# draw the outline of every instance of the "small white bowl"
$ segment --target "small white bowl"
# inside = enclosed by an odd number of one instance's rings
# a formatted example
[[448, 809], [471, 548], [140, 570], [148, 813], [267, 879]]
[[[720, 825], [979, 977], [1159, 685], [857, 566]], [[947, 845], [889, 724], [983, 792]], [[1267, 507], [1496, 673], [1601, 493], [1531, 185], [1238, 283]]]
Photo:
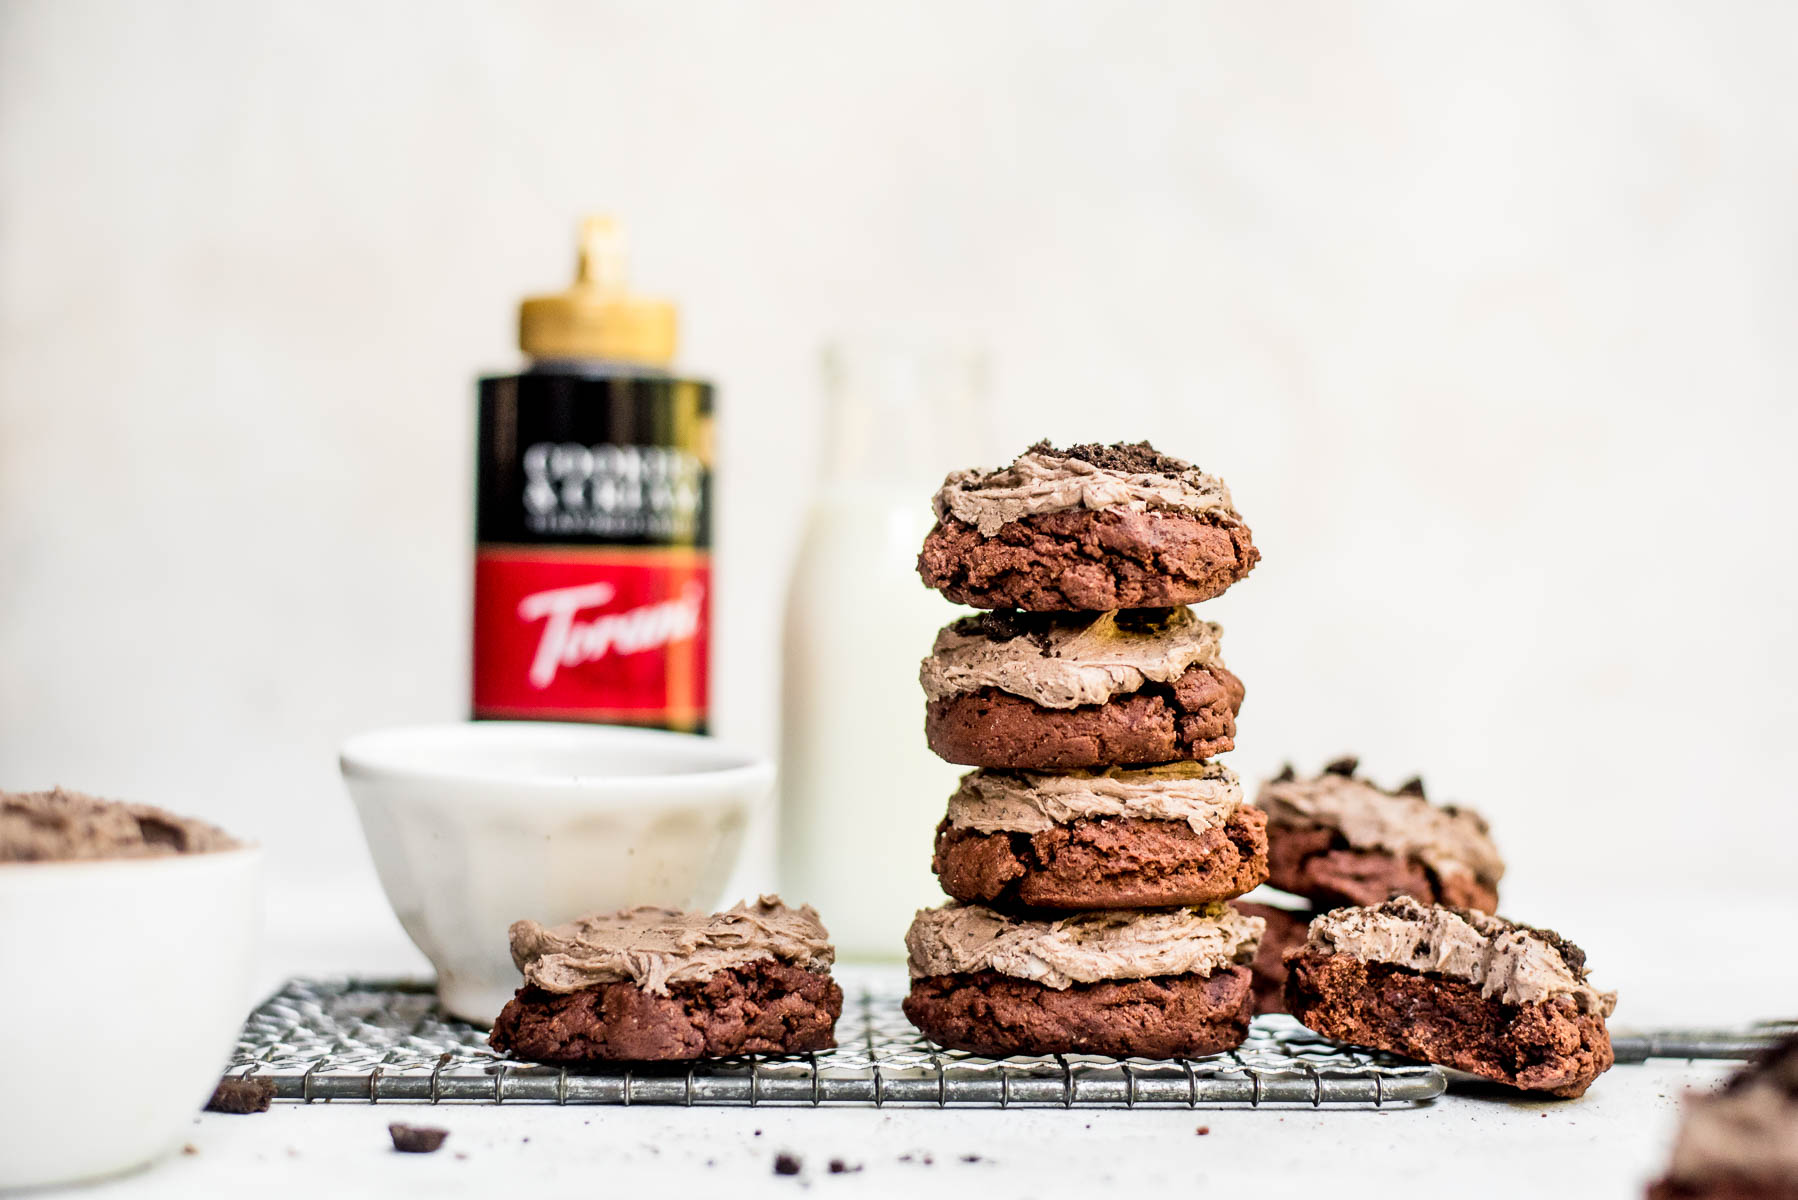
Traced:
[[250, 1007], [260, 924], [261, 850], [250, 848], [148, 859], [0, 864], [0, 1189], [92, 1179], [139, 1167], [180, 1145], [222, 1075]]
[[751, 813], [772, 791], [773, 765], [706, 737], [626, 727], [528, 722], [477, 722], [379, 731], [352, 738], [341, 748], [340, 768], [357, 807], [381, 883], [404, 929], [438, 971], [438, 997], [449, 1012], [473, 1023], [490, 1024], [521, 982], [509, 952], [507, 927], [523, 917], [554, 925], [588, 913], [645, 904], [709, 910], [716, 907], [739, 857]]

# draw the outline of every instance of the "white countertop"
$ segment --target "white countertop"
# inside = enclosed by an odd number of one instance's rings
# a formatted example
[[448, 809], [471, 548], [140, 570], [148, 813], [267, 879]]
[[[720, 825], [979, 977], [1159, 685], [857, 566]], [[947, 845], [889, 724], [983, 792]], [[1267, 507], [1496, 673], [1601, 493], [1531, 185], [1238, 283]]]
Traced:
[[[1664, 1164], [1682, 1092], [1714, 1084], [1732, 1064], [1656, 1062], [1616, 1067], [1578, 1101], [1536, 1101], [1493, 1090], [1451, 1094], [1427, 1104], [1389, 1109], [1013, 1110], [725, 1109], [278, 1104], [266, 1115], [196, 1115], [189, 1153], [78, 1194], [112, 1198], [189, 1197], [236, 1191], [267, 1198], [331, 1195], [607, 1196], [639, 1188], [673, 1196], [731, 1191], [732, 1195], [916, 1195], [923, 1190], [1004, 1198], [1169, 1187], [1191, 1194], [1218, 1189], [1357, 1197], [1452, 1188], [1457, 1196], [1512, 1195], [1520, 1180], [1590, 1200], [1636, 1196]], [[1597, 982], [1624, 994], [1614, 1027], [1713, 1026], [1795, 1014], [1798, 995], [1789, 967], [1766, 952], [1798, 918], [1798, 897], [1748, 894], [1687, 902], [1558, 901], [1556, 924], [1588, 948]], [[297, 896], [288, 888], [286, 904], [271, 907], [268, 989], [292, 974], [423, 974], [423, 962], [390, 922], [367, 921], [369, 896]], [[394, 1120], [446, 1128], [451, 1137], [435, 1155], [392, 1152], [385, 1125]], [[783, 1150], [802, 1160], [798, 1178], [776, 1176], [771, 1164]], [[827, 1169], [833, 1157], [861, 1170], [834, 1176]], [[1700, 963], [1678, 952], [1694, 945], [1711, 947]]]

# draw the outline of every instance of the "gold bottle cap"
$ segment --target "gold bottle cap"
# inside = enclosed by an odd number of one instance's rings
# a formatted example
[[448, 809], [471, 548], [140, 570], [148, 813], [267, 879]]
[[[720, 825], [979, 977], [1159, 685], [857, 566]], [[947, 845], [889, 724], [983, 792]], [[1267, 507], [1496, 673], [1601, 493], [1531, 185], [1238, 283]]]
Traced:
[[589, 216], [581, 224], [579, 265], [575, 282], [566, 291], [526, 298], [520, 307], [519, 347], [534, 359], [602, 359], [665, 367], [673, 362], [677, 338], [677, 310], [673, 302], [631, 295], [626, 283], [624, 235], [610, 216]]

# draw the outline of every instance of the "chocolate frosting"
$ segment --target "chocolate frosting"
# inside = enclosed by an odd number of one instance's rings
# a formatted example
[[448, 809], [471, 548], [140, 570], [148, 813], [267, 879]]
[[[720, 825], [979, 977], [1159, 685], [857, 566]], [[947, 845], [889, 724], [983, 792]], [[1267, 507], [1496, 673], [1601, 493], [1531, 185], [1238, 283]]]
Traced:
[[642, 906], [607, 915], [591, 915], [550, 929], [530, 920], [516, 921], [509, 931], [512, 958], [528, 985], [553, 993], [568, 994], [602, 983], [630, 982], [652, 993], [667, 994], [670, 984], [698, 982], [765, 957], [818, 973], [827, 973], [834, 960], [834, 950], [816, 912], [808, 905], [792, 908], [776, 897], [764, 896], [754, 903], [743, 902], [724, 913], [708, 914]]
[[1261, 918], [1244, 916], [1225, 904], [1157, 910], [1115, 910], [1078, 913], [1058, 919], [1030, 919], [1008, 916], [981, 906], [952, 903], [918, 912], [906, 936], [910, 973], [914, 978], [989, 971], [1063, 990], [1075, 984], [1193, 973], [1204, 975], [1252, 960], [1265, 924]]
[[1798, 1180], [1798, 1102], [1775, 1084], [1763, 1081], [1694, 1103], [1688, 1110], [1675, 1144], [1669, 1174], [1676, 1180], [1697, 1184], [1721, 1177], [1735, 1176], [1772, 1181]]
[[1417, 859], [1440, 877], [1457, 874], [1473, 877], [1491, 887], [1503, 876], [1505, 866], [1482, 818], [1472, 810], [1430, 804], [1419, 791], [1386, 792], [1367, 781], [1338, 771], [1327, 771], [1313, 780], [1279, 778], [1262, 783], [1255, 804], [1268, 814], [1270, 828], [1330, 829], [1355, 849], [1383, 851]]
[[1110, 447], [1078, 447], [1068, 452], [1038, 442], [1006, 467], [990, 470], [963, 470], [950, 473], [932, 500], [938, 519], [951, 517], [976, 527], [982, 536], [993, 537], [1003, 525], [1031, 515], [1084, 508], [1094, 510], [1116, 507], [1211, 514], [1233, 522], [1239, 520], [1225, 483], [1186, 462], [1153, 452], [1147, 445]]
[[1104, 703], [1114, 696], [1137, 691], [1150, 682], [1172, 683], [1194, 665], [1221, 665], [1221, 626], [1198, 619], [1188, 607], [1174, 609], [1073, 615], [1051, 614], [988, 613], [959, 620], [939, 631], [930, 657], [922, 662], [919, 681], [931, 701], [991, 686], [1055, 710]]
[[150, 806], [113, 802], [58, 787], [46, 792], [0, 793], [0, 863], [147, 858], [238, 849], [241, 844], [210, 824], [172, 814]]
[[1571, 998], [1580, 1010], [1608, 1017], [1614, 1009], [1617, 994], [1598, 992], [1587, 983], [1583, 952], [1555, 934], [1471, 910], [1424, 905], [1409, 897], [1396, 897], [1376, 907], [1344, 907], [1320, 915], [1311, 921], [1304, 949], [1326, 953], [1343, 953], [1365, 962], [1382, 963], [1468, 982], [1480, 988], [1482, 996], [1509, 1005], [1532, 1004], [1563, 996]]
[[1773, 1183], [1798, 1181], [1798, 1036], [1792, 1036], [1765, 1053], [1761, 1059], [1735, 1074], [1720, 1094], [1688, 1101], [1685, 1117], [1675, 1144], [1669, 1177], [1693, 1185], [1734, 1177]]
[[948, 805], [947, 818], [951, 826], [986, 833], [1002, 832], [1039, 833], [1077, 819], [1113, 817], [1186, 822], [1197, 833], [1223, 825], [1243, 802], [1236, 774], [1216, 762], [1184, 762], [1137, 769], [1117, 768], [1049, 773], [981, 768], [963, 776]]

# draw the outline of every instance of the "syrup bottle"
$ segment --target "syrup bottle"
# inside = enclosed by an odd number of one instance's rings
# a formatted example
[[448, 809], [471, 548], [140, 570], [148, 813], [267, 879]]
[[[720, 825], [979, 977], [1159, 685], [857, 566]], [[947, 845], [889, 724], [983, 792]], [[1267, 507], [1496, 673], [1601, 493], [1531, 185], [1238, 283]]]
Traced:
[[633, 295], [626, 285], [623, 237], [609, 217], [590, 217], [581, 225], [578, 275], [568, 290], [526, 299], [520, 309], [519, 344], [530, 363], [522, 373], [480, 379], [478, 409], [472, 697], [473, 717], [622, 723], [703, 732], [707, 724], [710, 593], [712, 387], [673, 373], [678, 313], [671, 302]]

